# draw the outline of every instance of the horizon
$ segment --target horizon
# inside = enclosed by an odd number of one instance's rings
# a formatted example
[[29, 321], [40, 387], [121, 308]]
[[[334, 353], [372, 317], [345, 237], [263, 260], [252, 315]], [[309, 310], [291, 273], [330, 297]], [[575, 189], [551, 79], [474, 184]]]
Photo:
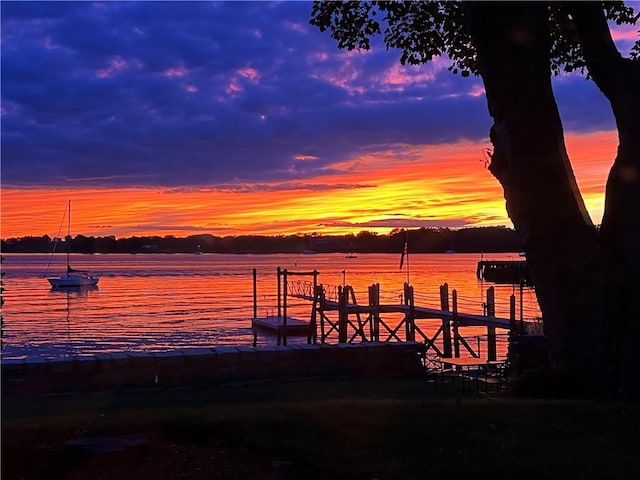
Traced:
[[[153, 2], [59, 3], [41, 2], [1, 2], [2, 50], [2, 216], [1, 239], [58, 235], [68, 199], [72, 201], [71, 236], [104, 237], [218, 235], [346, 235], [366, 231], [385, 235], [398, 228], [459, 228], [512, 225], [507, 215], [501, 186], [486, 168], [491, 122], [480, 77], [461, 78], [448, 72], [448, 60], [439, 58], [423, 66], [400, 66], [398, 51], [386, 51], [377, 40], [369, 52], [342, 52], [330, 36], [309, 25], [311, 2]], [[608, 171], [617, 151], [617, 132], [609, 104], [593, 83], [574, 73], [552, 79], [563, 122], [567, 149], [586, 206], [594, 224], [601, 222]], [[624, 25], [612, 30], [619, 49], [626, 55], [638, 33]], [[626, 2], [638, 10], [639, 2]]]
[[[484, 226], [480, 227], [472, 226], [465, 226], [457, 228], [443, 227], [418, 227], [415, 229], [397, 229], [384, 233], [372, 232], [368, 230], [363, 230], [354, 233], [336, 234], [300, 233], [296, 233], [284, 235], [280, 234], [268, 235], [247, 233], [238, 235], [229, 235], [221, 236], [203, 232], [182, 236], [176, 236], [172, 234], [160, 235], [133, 235], [125, 237], [121, 237], [113, 236], [117, 240], [137, 238], [155, 238], [166, 239], [171, 238], [178, 241], [185, 240], [195, 237], [212, 237], [216, 238], [239, 237], [264, 237], [275, 238], [298, 237], [302, 238], [307, 237], [317, 238], [326, 237], [348, 237], [352, 236], [356, 237], [362, 233], [367, 233], [378, 236], [386, 236], [390, 237], [403, 232], [414, 232], [422, 229], [431, 230], [438, 232], [445, 231], [460, 231], [468, 229], [505, 229], [517, 233], [514, 228], [509, 226], [498, 225], [496, 226]], [[7, 242], [11, 240], [16, 240], [21, 241], [30, 238], [41, 238], [46, 235], [14, 237], [0, 237], [0, 241]], [[111, 236], [89, 236], [80, 233], [71, 235], [72, 240], [79, 236], [87, 238], [110, 238]], [[50, 241], [58, 240], [63, 243], [66, 238], [66, 233], [61, 236], [57, 237], [50, 236]]]

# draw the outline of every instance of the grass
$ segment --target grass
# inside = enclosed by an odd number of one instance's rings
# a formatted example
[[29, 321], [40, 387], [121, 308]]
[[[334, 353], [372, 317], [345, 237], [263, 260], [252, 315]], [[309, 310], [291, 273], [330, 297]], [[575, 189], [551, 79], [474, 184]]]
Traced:
[[2, 399], [2, 479], [152, 479], [175, 478], [214, 479], [452, 479], [479, 476], [498, 478], [595, 479], [640, 478], [640, 405], [561, 400], [528, 400], [497, 396], [478, 397], [475, 392], [460, 392], [449, 385], [434, 387], [421, 379], [381, 380], [340, 379], [128, 392], [111, 392]]

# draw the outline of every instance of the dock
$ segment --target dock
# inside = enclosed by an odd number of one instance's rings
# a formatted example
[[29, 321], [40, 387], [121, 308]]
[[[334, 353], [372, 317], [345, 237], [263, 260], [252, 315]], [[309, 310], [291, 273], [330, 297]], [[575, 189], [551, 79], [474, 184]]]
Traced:
[[252, 319], [252, 327], [280, 335], [285, 334], [289, 336], [307, 336], [310, 331], [310, 323], [296, 318], [288, 317], [285, 322], [283, 317], [275, 316], [270, 316], [255, 318]]
[[[278, 286], [277, 315], [264, 318], [257, 318], [256, 272], [254, 268], [254, 345], [256, 329], [260, 327], [278, 333], [278, 345], [287, 345], [287, 335], [294, 330], [302, 335], [306, 332], [308, 344], [324, 344], [337, 340], [337, 344], [345, 344], [377, 342], [418, 342], [424, 344], [426, 349], [443, 358], [460, 357], [462, 349], [474, 358], [480, 356], [480, 342], [475, 348], [472, 341], [465, 339], [460, 331], [460, 327], [482, 327], [486, 329], [486, 354], [489, 360], [496, 360], [497, 350], [498, 330], [503, 331], [505, 336], [523, 334], [540, 326], [541, 319], [524, 319], [521, 300], [519, 320], [517, 315], [515, 291], [509, 296], [508, 316], [502, 317], [496, 314], [495, 290], [493, 286], [487, 289], [483, 315], [460, 311], [458, 304], [458, 292], [454, 289], [450, 292], [447, 283], [440, 286], [439, 306], [417, 305], [413, 286], [405, 282], [401, 302], [392, 304], [381, 302], [380, 284], [369, 285], [368, 299], [363, 303], [358, 302], [353, 288], [349, 285], [335, 286], [323, 285], [318, 282], [318, 272], [294, 272], [277, 268]], [[311, 313], [308, 322], [295, 319], [287, 315], [288, 297], [309, 301]], [[312, 280], [292, 279], [298, 276], [311, 276]], [[435, 325], [419, 323], [423, 320], [435, 321]]]

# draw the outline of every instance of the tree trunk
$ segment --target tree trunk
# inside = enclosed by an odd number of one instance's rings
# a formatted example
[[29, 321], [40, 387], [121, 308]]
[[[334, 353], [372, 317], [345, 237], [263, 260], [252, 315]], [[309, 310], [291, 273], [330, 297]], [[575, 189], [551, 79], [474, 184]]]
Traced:
[[477, 52], [478, 64], [485, 88], [489, 111], [494, 121], [490, 135], [494, 147], [490, 170], [503, 186], [508, 214], [524, 241], [527, 257], [543, 317], [552, 368], [576, 394], [611, 398], [618, 393], [617, 350], [612, 327], [606, 322], [610, 312], [622, 305], [613, 299], [616, 294], [611, 281], [615, 274], [608, 257], [600, 247], [596, 229], [590, 220], [577, 186], [565, 147], [562, 126], [551, 84], [548, 6], [541, 2], [468, 2], [465, 14]]
[[619, 148], [607, 182], [605, 211], [600, 232], [601, 244], [611, 255], [617, 282], [615, 286], [621, 306], [618, 318], [609, 319], [616, 329], [620, 372], [620, 397], [640, 399], [640, 370], [637, 359], [638, 341], [640, 337], [640, 312], [633, 310], [633, 302], [640, 298], [640, 117], [640, 61], [623, 58], [615, 46], [600, 2], [568, 2], [565, 8], [572, 16], [578, 32], [582, 49], [591, 77], [610, 102], [619, 133]]

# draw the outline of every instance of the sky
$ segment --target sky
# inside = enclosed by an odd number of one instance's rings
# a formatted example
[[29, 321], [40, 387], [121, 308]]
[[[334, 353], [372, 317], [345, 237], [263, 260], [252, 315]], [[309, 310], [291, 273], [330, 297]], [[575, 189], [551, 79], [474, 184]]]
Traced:
[[[63, 218], [68, 199], [72, 201], [72, 235], [131, 237], [136, 236], [343, 234], [367, 231], [388, 234], [393, 228], [510, 226], [501, 187], [486, 168], [491, 123], [480, 77], [462, 78], [447, 71], [448, 60], [441, 58], [423, 66], [401, 66], [399, 53], [374, 42], [372, 51], [340, 51], [335, 41], [309, 24], [312, 3], [304, 1], [266, 2], [56, 2], [1, 1], [1, 109], [1, 238], [66, 234]], [[567, 147], [587, 207], [596, 225], [602, 218], [604, 186], [618, 143], [611, 108], [592, 82], [575, 74], [554, 78], [554, 89], [564, 124]], [[638, 37], [637, 27], [616, 28], [613, 36], [624, 55]], [[639, 2], [628, 2], [638, 10]]]

